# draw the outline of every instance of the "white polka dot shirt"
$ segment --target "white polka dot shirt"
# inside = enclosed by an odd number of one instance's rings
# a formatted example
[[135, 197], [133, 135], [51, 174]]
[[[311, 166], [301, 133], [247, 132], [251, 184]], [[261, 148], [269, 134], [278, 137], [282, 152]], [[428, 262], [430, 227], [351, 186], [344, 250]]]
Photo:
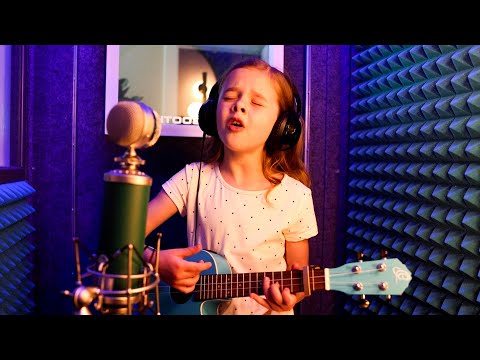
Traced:
[[[163, 188], [176, 205], [181, 216], [187, 216], [187, 230], [189, 246], [195, 244], [195, 226], [197, 226], [196, 237], [204, 249], [213, 251], [224, 257], [230, 266], [233, 273], [245, 273], [279, 271], [286, 270], [285, 251], [285, 241], [301, 241], [317, 235], [318, 231], [311, 190], [300, 182], [286, 175], [279, 184], [269, 194], [270, 205], [265, 200], [266, 190], [254, 191], [236, 189], [224, 180], [216, 163], [212, 164], [202, 163], [198, 199], [198, 217], [195, 216], [195, 204], [200, 162], [187, 165], [163, 184]], [[263, 314], [268, 310], [249, 298], [237, 298], [218, 308], [225, 314]], [[294, 314], [291, 310], [288, 314]]]

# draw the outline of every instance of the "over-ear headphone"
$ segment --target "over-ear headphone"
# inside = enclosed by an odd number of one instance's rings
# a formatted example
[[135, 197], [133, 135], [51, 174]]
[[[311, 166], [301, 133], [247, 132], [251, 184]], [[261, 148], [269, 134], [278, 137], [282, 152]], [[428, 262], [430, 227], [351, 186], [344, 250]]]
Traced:
[[199, 110], [198, 119], [199, 126], [204, 133], [211, 136], [218, 137], [218, 134], [216, 122], [216, 110], [218, 101], [219, 93], [219, 84], [220, 83], [216, 82], [210, 91], [209, 97], [206, 102], [202, 104]]
[[[291, 84], [294, 97], [294, 111], [289, 110], [280, 114], [274, 125], [267, 141], [267, 147], [268, 151], [287, 150], [296, 145], [300, 137], [302, 126], [300, 121], [301, 113], [301, 101], [297, 90], [293, 84]], [[219, 95], [219, 85], [217, 81], [211, 90], [208, 99], [199, 109], [198, 121], [201, 130], [208, 135], [218, 138], [218, 133], [216, 123], [216, 111]]]

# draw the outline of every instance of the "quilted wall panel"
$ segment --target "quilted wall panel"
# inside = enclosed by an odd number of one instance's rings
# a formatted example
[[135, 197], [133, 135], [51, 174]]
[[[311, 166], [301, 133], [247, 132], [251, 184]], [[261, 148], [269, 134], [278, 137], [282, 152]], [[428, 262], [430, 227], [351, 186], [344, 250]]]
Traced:
[[32, 254], [34, 247], [28, 236], [36, 229], [28, 222], [28, 218], [34, 211], [33, 207], [28, 203], [28, 197], [34, 193], [34, 189], [27, 183], [22, 181], [0, 185], [0, 315], [17, 315], [32, 314], [35, 305], [33, 297], [34, 285], [31, 276], [33, 268], [33, 259]]

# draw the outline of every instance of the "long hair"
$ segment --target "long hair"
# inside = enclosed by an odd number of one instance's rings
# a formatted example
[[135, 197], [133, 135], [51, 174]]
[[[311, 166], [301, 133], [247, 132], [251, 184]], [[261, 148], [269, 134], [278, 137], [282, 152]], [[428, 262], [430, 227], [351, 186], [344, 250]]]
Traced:
[[[304, 119], [300, 115], [301, 129], [301, 133], [298, 142], [292, 147], [286, 150], [277, 150], [269, 151], [265, 143], [263, 154], [262, 165], [264, 175], [273, 185], [278, 185], [280, 181], [277, 174], [286, 174], [295, 179], [301, 182], [308, 187], [311, 187], [311, 179], [303, 161], [304, 137]], [[223, 75], [219, 81], [219, 94], [225, 80], [233, 70], [241, 68], [254, 68], [266, 72], [274, 83], [274, 87], [277, 93], [279, 104], [279, 114], [286, 112], [297, 112], [294, 93], [296, 90], [294, 85], [288, 75], [273, 67], [266, 62], [258, 58], [249, 58], [235, 64]], [[211, 163], [217, 161], [222, 162], [224, 153], [224, 145], [218, 137], [212, 136], [207, 139], [206, 163]]]

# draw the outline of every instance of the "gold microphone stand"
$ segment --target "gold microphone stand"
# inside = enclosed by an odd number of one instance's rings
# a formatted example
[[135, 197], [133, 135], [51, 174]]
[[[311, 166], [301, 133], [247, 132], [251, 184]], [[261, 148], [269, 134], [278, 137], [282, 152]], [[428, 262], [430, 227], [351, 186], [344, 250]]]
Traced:
[[[73, 291], [65, 290], [63, 294], [71, 297], [75, 308], [74, 315], [92, 315], [94, 309], [98, 314], [123, 315], [146, 315], [148, 309], [156, 315], [160, 315], [159, 287], [160, 279], [158, 271], [158, 255], [154, 266], [146, 262], [131, 243], [120, 249], [108, 259], [104, 254], [97, 258], [93, 255], [96, 261], [88, 266], [85, 273], [81, 274], [80, 253], [80, 244], [78, 238], [74, 238], [76, 269], [76, 287]], [[107, 273], [108, 266], [124, 251], [128, 251], [128, 274], [119, 274]], [[143, 264], [143, 273], [132, 274], [133, 255], [140, 257]], [[112, 284], [118, 280], [126, 282], [127, 288], [119, 290], [112, 290]], [[154, 288], [156, 301], [149, 301], [149, 293]], [[141, 280], [142, 286], [138, 287], [131, 287], [134, 280]], [[161, 234], [159, 234], [156, 247], [157, 254], [160, 250], [160, 242]], [[91, 285], [84, 285], [83, 280], [89, 278]], [[151, 310], [156, 303], [155, 310]]]

